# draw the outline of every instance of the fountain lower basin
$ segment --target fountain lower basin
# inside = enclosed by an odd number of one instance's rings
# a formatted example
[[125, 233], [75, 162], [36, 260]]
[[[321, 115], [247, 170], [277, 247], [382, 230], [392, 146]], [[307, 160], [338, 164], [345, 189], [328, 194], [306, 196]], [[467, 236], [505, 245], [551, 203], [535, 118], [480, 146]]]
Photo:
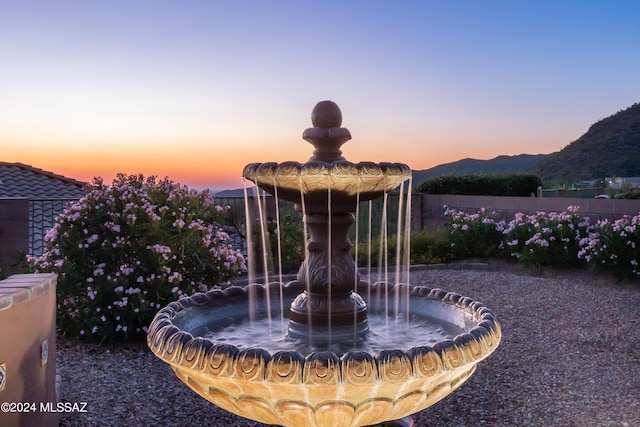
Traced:
[[492, 312], [481, 303], [455, 293], [419, 286], [372, 284], [361, 283], [360, 295], [369, 295], [367, 303], [372, 311], [389, 303], [386, 298], [400, 289], [408, 291], [409, 310], [412, 315], [432, 317], [458, 328], [460, 333], [454, 337], [433, 343], [424, 342], [416, 335], [409, 350], [389, 349], [373, 354], [362, 351], [348, 351], [342, 354], [331, 351], [318, 351], [306, 354], [291, 350], [271, 352], [258, 348], [241, 349], [227, 343], [217, 342], [214, 335], [206, 338], [198, 335], [208, 324], [224, 325], [249, 316], [249, 302], [253, 297], [262, 302], [267, 294], [274, 300], [281, 297], [286, 305], [305, 289], [296, 280], [285, 284], [253, 285], [212, 291], [175, 301], [159, 311], [151, 325], [148, 336], [149, 347], [161, 359], [170, 365], [178, 377], [199, 395], [220, 407], [237, 415], [264, 423], [288, 426], [365, 426], [398, 419], [427, 408], [455, 390], [475, 371], [476, 365], [494, 351], [501, 339], [500, 326]]

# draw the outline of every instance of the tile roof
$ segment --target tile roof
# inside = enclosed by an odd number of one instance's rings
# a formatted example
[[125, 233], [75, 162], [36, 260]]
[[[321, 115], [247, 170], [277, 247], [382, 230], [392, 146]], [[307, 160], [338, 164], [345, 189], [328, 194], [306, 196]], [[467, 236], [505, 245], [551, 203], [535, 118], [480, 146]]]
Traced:
[[86, 183], [69, 178], [44, 170], [20, 163], [16, 163], [0, 162], [0, 197], [52, 198], [82, 198], [85, 194], [83, 188]]

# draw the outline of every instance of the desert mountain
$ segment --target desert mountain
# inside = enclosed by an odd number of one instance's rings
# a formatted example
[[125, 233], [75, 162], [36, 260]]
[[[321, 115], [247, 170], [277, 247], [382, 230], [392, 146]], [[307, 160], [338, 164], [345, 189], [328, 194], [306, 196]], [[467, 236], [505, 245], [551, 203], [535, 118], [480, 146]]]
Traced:
[[514, 173], [523, 172], [537, 164], [549, 155], [543, 154], [521, 154], [511, 156], [503, 155], [487, 160], [483, 160], [467, 158], [454, 162], [439, 165], [429, 169], [423, 170], [413, 171], [413, 183], [414, 187], [428, 179], [454, 174], [473, 174], [482, 173], [486, 174], [507, 173]]
[[621, 177], [640, 176], [640, 102], [631, 106], [597, 122], [591, 126], [585, 134], [565, 147], [561, 151], [550, 154], [526, 171], [540, 175], [546, 185], [552, 182], [570, 184], [580, 180], [599, 179], [608, 176], [617, 176]]

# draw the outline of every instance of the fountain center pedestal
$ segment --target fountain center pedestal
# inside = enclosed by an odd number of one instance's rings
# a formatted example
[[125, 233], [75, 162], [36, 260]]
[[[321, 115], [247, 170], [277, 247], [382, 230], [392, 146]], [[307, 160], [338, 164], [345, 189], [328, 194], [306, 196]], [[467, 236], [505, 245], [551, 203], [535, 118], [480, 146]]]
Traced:
[[243, 176], [255, 182], [257, 186], [285, 200], [293, 201], [304, 214], [304, 221], [310, 233], [305, 259], [298, 272], [298, 282], [305, 285], [305, 291], [294, 300], [290, 308], [290, 335], [297, 337], [305, 337], [314, 342], [339, 339], [345, 334], [349, 336], [367, 334], [367, 304], [356, 292], [360, 280], [357, 269], [351, 255], [352, 244], [349, 239], [349, 230], [354, 221], [353, 215], [359, 202], [379, 197], [386, 191], [390, 191], [412, 176], [409, 167], [401, 164], [350, 163], [342, 155], [341, 146], [352, 138], [349, 130], [341, 127], [342, 115], [338, 106], [332, 101], [321, 101], [314, 108], [311, 115], [313, 127], [304, 131], [303, 138], [314, 146], [313, 156], [304, 164], [289, 162], [281, 164], [251, 164], [244, 169]]
[[297, 277], [298, 282], [305, 284], [305, 291], [296, 298], [291, 305], [289, 331], [290, 335], [296, 337], [304, 337], [311, 342], [318, 343], [328, 340], [338, 340], [342, 338], [365, 334], [368, 330], [367, 319], [367, 305], [355, 291], [359, 282], [359, 275], [351, 254], [352, 245], [348, 237], [349, 229], [355, 219], [351, 213], [340, 213], [333, 215], [322, 213], [306, 214], [305, 221], [310, 231], [310, 239], [307, 246], [307, 255], [299, 270]]

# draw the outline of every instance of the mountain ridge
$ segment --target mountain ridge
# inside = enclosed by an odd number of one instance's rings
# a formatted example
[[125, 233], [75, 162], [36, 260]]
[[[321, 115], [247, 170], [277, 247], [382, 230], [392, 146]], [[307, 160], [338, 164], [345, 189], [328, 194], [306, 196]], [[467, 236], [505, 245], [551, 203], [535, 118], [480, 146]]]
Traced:
[[453, 162], [438, 165], [428, 169], [413, 171], [413, 186], [418, 185], [426, 180], [452, 174], [470, 174], [483, 173], [487, 174], [508, 173], [514, 173], [523, 172], [536, 164], [548, 156], [547, 154], [519, 154], [517, 155], [500, 155], [492, 159], [484, 160], [470, 158], [466, 158]]
[[582, 180], [591, 179], [599, 179], [609, 176], [640, 176], [640, 103], [636, 103], [629, 107], [592, 124], [586, 132], [576, 140], [570, 143], [561, 150], [553, 153], [526, 171], [540, 175], [544, 182], [571, 183]]
[[[609, 176], [640, 176], [640, 102], [630, 106], [592, 124], [585, 133], [559, 151], [546, 154], [532, 154], [502, 155], [486, 160], [467, 158], [452, 162], [441, 164], [428, 169], [412, 171], [414, 187], [429, 179], [454, 173], [459, 174], [530, 173], [540, 175], [546, 188], [550, 184], [571, 184], [583, 180], [600, 179]], [[243, 195], [243, 190], [226, 190], [215, 194], [219, 197], [239, 197]]]

